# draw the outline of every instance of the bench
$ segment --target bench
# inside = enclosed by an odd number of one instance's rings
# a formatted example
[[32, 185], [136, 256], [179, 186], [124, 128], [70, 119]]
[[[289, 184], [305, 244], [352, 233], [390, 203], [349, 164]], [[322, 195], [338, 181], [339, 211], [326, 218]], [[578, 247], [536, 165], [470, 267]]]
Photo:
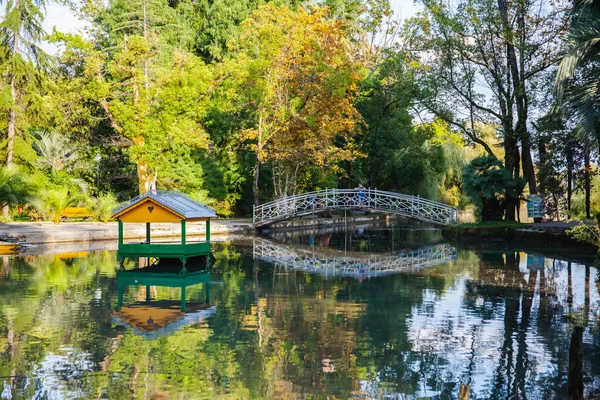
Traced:
[[94, 214], [90, 213], [90, 212], [87, 207], [68, 207], [63, 210], [63, 211], [61, 215], [62, 218], [85, 218], [94, 217]]

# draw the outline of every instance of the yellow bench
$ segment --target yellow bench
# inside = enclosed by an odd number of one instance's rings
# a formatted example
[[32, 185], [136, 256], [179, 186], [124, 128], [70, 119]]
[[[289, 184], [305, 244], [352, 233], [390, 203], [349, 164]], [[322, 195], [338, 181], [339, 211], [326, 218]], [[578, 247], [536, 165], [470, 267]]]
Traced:
[[62, 212], [61, 217], [66, 218], [82, 218], [93, 217], [94, 215], [89, 211], [87, 207], [68, 207]]

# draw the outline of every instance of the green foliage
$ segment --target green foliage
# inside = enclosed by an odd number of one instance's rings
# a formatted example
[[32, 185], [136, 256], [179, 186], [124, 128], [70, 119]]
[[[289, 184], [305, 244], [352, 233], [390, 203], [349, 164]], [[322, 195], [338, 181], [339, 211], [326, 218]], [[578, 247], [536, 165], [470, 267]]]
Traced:
[[[423, 11], [399, 30], [388, 0], [275, 0], [136, 0], [84, 1], [77, 10], [91, 25], [86, 37], [54, 31], [49, 39], [61, 49], [52, 65], [40, 49], [44, 0], [25, 0], [5, 3], [5, 17], [0, 23], [0, 132], [16, 132], [12, 140], [0, 139], [0, 162], [14, 150], [14, 160], [53, 206], [37, 207], [45, 217], [55, 219], [62, 205], [53, 196], [66, 187], [69, 199], [85, 199], [87, 194], [112, 193], [122, 201], [152, 188], [180, 190], [213, 206], [221, 216], [248, 215], [253, 202], [301, 191], [327, 187], [354, 187], [359, 182], [371, 187], [419, 195], [461, 207], [468, 201], [463, 188], [463, 167], [478, 154], [474, 147], [502, 160], [513, 178], [530, 169], [524, 144], [532, 145], [530, 153], [543, 155], [539, 138], [531, 138], [525, 121], [545, 107], [551, 60], [555, 60], [565, 10], [543, 0], [516, 7], [516, 3], [461, 0], [454, 4], [423, 0]], [[558, 73], [570, 100], [595, 109], [597, 70], [593, 13], [575, 8], [571, 38], [572, 50]], [[560, 157], [538, 163], [540, 189], [547, 197], [560, 192], [565, 176]], [[509, 14], [521, 18], [519, 24], [505, 24], [499, 5], [506, 4]], [[575, 172], [574, 204], [581, 186], [580, 170]], [[505, 187], [508, 198], [516, 204], [519, 190]], [[474, 38], [468, 42], [455, 39], [464, 36]], [[436, 119], [417, 123], [420, 117]], [[515, 56], [504, 47], [514, 46]], [[525, 90], [515, 87], [523, 81]], [[422, 52], [406, 51], [418, 47]]]
[[113, 210], [118, 206], [118, 202], [115, 196], [111, 193], [105, 193], [107, 194], [102, 194], [97, 197], [92, 199], [92, 205], [91, 209], [96, 219], [97, 219], [105, 223], [108, 222], [113, 214]]
[[514, 201], [520, 197], [526, 182], [522, 179], [516, 180], [511, 178], [510, 172], [506, 170], [498, 160], [490, 156], [480, 156], [471, 161], [465, 168], [463, 172], [464, 187], [466, 194], [470, 197], [477, 208], [477, 216], [483, 221], [497, 221], [502, 220], [505, 208], [508, 201]]
[[581, 222], [579, 224], [567, 231], [568, 235], [581, 242], [590, 244], [594, 246], [600, 250], [600, 214], [596, 214], [594, 218], [593, 224]]
[[38, 196], [31, 203], [39, 212], [43, 217], [52, 221], [57, 224], [60, 223], [61, 217], [67, 207], [77, 206], [80, 201], [85, 200], [85, 197], [81, 192], [69, 187], [64, 187], [53, 185], [40, 189]]
[[571, 17], [570, 31], [567, 42], [569, 48], [561, 61], [556, 75], [555, 86], [555, 91], [569, 113], [573, 113], [579, 125], [579, 132], [582, 139], [589, 138], [595, 139], [600, 146], [600, 134], [597, 128], [600, 117], [598, 113], [598, 83], [600, 79], [600, 72], [598, 68], [598, 50], [600, 46], [600, 10], [595, 2], [576, 2]]
[[32, 199], [35, 193], [35, 189], [23, 173], [15, 167], [2, 167], [0, 170], [0, 207], [26, 203]]

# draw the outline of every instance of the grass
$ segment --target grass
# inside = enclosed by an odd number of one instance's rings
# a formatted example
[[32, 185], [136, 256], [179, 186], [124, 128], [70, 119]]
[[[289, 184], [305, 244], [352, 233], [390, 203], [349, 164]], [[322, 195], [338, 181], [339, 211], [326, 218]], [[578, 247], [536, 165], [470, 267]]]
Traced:
[[494, 228], [499, 227], [497, 228], [504, 227], [522, 227], [528, 225], [528, 223], [523, 223], [515, 221], [483, 221], [485, 222], [469, 223], [461, 223], [456, 225], [457, 228]]

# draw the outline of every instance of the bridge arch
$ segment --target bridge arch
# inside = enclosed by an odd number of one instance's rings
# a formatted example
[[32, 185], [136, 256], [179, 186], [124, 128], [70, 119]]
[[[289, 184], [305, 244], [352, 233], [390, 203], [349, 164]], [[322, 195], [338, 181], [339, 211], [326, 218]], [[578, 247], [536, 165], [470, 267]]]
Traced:
[[263, 238], [255, 238], [253, 242], [253, 258], [261, 260], [306, 272], [321, 274], [328, 276], [336, 276], [360, 278], [373, 277], [404, 272], [415, 272], [427, 267], [434, 266], [456, 260], [457, 256], [457, 249], [447, 244], [441, 244], [431, 245], [415, 249], [391, 253], [354, 253], [350, 255], [342, 255], [336, 251], [325, 251], [321, 249], [309, 248], [302, 248], [298, 246], [291, 246], [275, 241]]
[[419, 197], [374, 189], [327, 189], [304, 193], [292, 196], [283, 197], [270, 202], [253, 207], [253, 223], [256, 228], [266, 227], [274, 223], [317, 212], [335, 210], [354, 210], [358, 209], [375, 211], [399, 215], [439, 225], [450, 225], [458, 222], [458, 209], [448, 205]]

